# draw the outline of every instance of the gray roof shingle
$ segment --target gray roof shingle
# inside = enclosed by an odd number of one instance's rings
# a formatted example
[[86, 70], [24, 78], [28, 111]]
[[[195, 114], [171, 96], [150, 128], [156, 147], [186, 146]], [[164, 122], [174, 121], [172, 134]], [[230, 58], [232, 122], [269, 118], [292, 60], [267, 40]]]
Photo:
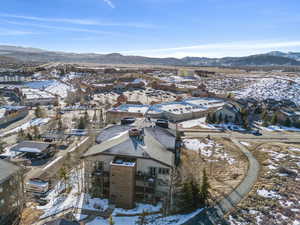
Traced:
[[[144, 137], [142, 141], [134, 137], [130, 137], [127, 131], [120, 133], [119, 126], [115, 129], [118, 130], [117, 135], [111, 137], [111, 138], [104, 141], [99, 144], [93, 146], [85, 153], [83, 157], [87, 157], [100, 154], [107, 154], [119, 156], [128, 156], [140, 158], [147, 158], [156, 160], [168, 165], [172, 167], [174, 159], [173, 152], [175, 145], [175, 136], [169, 131], [165, 129], [159, 127], [149, 128], [144, 128]], [[106, 129], [105, 133], [108, 131]], [[129, 127], [126, 128], [129, 129]]]

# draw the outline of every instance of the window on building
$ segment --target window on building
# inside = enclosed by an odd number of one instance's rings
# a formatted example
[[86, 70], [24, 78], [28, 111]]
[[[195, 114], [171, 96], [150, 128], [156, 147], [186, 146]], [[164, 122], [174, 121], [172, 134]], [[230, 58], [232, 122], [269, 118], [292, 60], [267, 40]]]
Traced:
[[3, 187], [0, 187], [0, 193], [4, 192], [3, 191]]
[[0, 206], [3, 206], [5, 202], [4, 199], [1, 199], [0, 202]]
[[104, 167], [104, 162], [102, 161], [95, 161], [94, 164], [94, 170], [97, 171], [103, 171]]
[[158, 173], [161, 174], [165, 175], [169, 174], [169, 169], [167, 168], [159, 168]]
[[150, 175], [152, 176], [156, 176], [157, 172], [155, 167], [150, 167]]

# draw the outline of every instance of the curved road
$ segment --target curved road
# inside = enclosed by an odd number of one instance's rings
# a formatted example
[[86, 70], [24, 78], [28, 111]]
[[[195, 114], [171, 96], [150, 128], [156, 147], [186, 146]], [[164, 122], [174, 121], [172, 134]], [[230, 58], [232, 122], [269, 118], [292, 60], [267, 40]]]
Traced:
[[223, 220], [224, 215], [232, 210], [251, 190], [253, 186], [256, 182], [259, 172], [260, 166], [258, 162], [255, 157], [250, 153], [246, 147], [239, 143], [238, 139], [231, 138], [232, 142], [239, 147], [240, 150], [247, 156], [249, 163], [248, 170], [246, 175], [244, 179], [237, 188], [232, 191], [229, 195], [220, 201], [213, 207], [200, 212], [197, 216], [184, 223], [184, 225], [208, 225], [213, 224], [211, 225], [222, 224], [228, 224]]

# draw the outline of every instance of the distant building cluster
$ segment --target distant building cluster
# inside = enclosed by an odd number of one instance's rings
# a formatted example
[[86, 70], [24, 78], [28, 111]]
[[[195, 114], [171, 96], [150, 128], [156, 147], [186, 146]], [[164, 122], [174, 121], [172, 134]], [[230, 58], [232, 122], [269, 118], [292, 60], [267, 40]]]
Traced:
[[150, 105], [140, 105], [124, 104], [112, 109], [107, 111], [107, 121], [110, 123], [114, 123], [119, 122], [122, 118], [127, 117], [143, 117], [159, 119], [166, 119], [170, 121], [176, 122], [191, 119], [202, 117], [224, 105], [225, 101], [223, 99], [213, 98], [189, 98], [181, 101], [169, 102], [158, 104]]

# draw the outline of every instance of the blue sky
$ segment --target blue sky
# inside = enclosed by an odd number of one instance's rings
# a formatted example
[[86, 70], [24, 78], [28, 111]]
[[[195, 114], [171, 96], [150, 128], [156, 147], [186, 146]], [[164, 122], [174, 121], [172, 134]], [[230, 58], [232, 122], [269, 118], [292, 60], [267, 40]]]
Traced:
[[261, 53], [273, 50], [292, 51], [300, 51], [300, 0], [178, 0], [10, 0], [2, 2], [0, 10], [0, 44], [27, 46], [52, 50], [75, 52], [85, 52], [106, 53], [119, 52], [126, 55], [139, 55], [161, 57], [205, 56], [209, 57], [240, 56]]

